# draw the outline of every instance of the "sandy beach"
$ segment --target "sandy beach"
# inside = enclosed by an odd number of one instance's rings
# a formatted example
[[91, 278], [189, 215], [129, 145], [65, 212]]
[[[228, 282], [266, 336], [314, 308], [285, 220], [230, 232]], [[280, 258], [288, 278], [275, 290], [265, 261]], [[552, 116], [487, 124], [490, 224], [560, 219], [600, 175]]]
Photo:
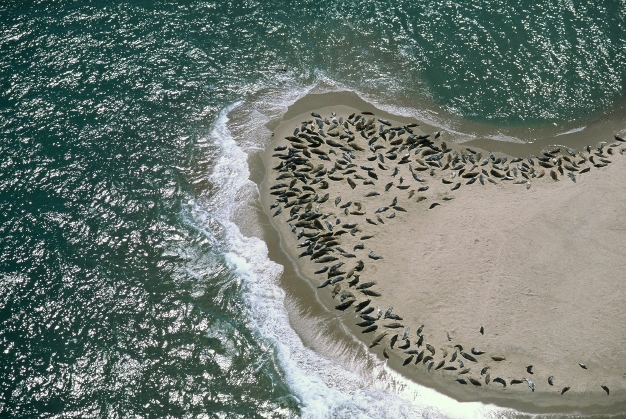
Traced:
[[[452, 141], [444, 131], [435, 139], [436, 128], [345, 99], [339, 104], [328, 103], [332, 96], [316, 95], [289, 110], [283, 119], [270, 124], [274, 139], [261, 157], [266, 168], [265, 179], [260, 185], [261, 203], [280, 237], [281, 246], [328, 310], [342, 312], [342, 321], [362, 343], [404, 375], [460, 400], [478, 400], [535, 412], [561, 412], [606, 413], [621, 412], [626, 398], [626, 364], [623, 349], [626, 343], [626, 289], [622, 286], [626, 264], [626, 195], [621, 192], [626, 181], [625, 144], [611, 137], [589, 141], [590, 151], [530, 143], [525, 154], [507, 154]], [[526, 150], [517, 143], [514, 151]]]

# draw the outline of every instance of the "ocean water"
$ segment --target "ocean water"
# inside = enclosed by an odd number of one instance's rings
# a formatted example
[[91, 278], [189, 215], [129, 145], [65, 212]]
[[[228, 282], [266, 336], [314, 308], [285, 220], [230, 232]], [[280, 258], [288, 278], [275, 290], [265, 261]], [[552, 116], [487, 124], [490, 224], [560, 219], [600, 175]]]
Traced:
[[0, 3], [0, 416], [13, 418], [54, 417], [361, 418], [413, 418], [518, 417], [520, 413], [478, 403], [458, 403], [427, 388], [412, 384], [380, 365], [368, 373], [356, 372], [342, 362], [309, 349], [288, 322], [288, 297], [279, 285], [283, 267], [269, 259], [267, 244], [239, 227], [255, 220], [256, 185], [250, 180], [249, 160], [270, 141], [266, 123], [283, 115], [289, 105], [310, 92], [349, 90], [387, 110], [419, 117], [463, 133], [465, 126], [480, 127], [480, 135], [496, 137], [511, 127], [541, 131], [555, 126], [565, 132], [622, 115], [626, 70], [626, 1], [569, 1], [437, 1], [429, 2], [209, 1], [99, 2], [59, 0]]

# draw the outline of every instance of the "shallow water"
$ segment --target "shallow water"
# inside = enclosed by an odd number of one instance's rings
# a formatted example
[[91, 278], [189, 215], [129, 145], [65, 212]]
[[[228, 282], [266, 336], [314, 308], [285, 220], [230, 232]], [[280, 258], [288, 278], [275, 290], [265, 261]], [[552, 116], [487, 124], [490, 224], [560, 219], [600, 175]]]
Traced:
[[137, 4], [118, 1], [99, 7], [86, 2], [31, 2], [0, 4], [0, 213], [2, 218], [0, 240], [0, 414], [9, 417], [346, 417], [484, 417], [504, 414], [498, 409], [478, 404], [459, 404], [384, 370], [378, 381], [351, 370], [345, 360], [321, 356], [301, 343], [316, 340], [297, 335], [287, 318], [298, 314], [297, 302], [281, 288], [281, 272], [289, 270], [270, 260], [256, 222], [256, 186], [247, 178], [254, 167], [247, 160], [269, 142], [267, 123], [308, 92], [353, 90], [382, 108], [443, 126], [461, 141], [499, 136], [531, 141], [584, 126], [603, 132], [623, 131], [624, 42], [624, 2], [580, 3], [543, 1], [532, 5], [439, 1], [426, 6], [402, 2], [341, 2], [326, 6], [313, 1], [277, 2], [162, 1]]

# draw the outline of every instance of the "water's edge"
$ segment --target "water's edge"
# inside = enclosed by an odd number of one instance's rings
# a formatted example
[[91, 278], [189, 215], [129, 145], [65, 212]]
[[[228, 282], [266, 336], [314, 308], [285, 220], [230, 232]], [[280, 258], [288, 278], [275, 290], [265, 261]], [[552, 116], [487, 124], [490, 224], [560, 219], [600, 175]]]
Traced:
[[[263, 231], [262, 235], [268, 246], [270, 259], [284, 266], [285, 270], [280, 280], [281, 287], [287, 292], [287, 299], [293, 300], [288, 304], [290, 320], [297, 332], [306, 344], [315, 349], [316, 343], [305, 337], [311, 333], [304, 333], [298, 326], [302, 327], [302, 317], [316, 318], [332, 316], [332, 306], [320, 300], [312, 283], [303, 279], [297, 268], [297, 264], [280, 245], [280, 235], [272, 226], [270, 217], [263, 209], [263, 204], [256, 209]], [[347, 104], [358, 109], [375, 111], [379, 116], [399, 120], [408, 119], [379, 109], [350, 92], [333, 92], [318, 95], [310, 94], [295, 102], [282, 117], [268, 122], [265, 126], [270, 130], [275, 129], [281, 120], [287, 120], [299, 114], [333, 104]], [[489, 139], [474, 140], [464, 145], [475, 144], [487, 144], [483, 148], [515, 155], [540, 154], [541, 150], [554, 145], [555, 136], [550, 136], [533, 143], [521, 144]], [[551, 408], [538, 407], [530, 403], [505, 397], [495, 397], [491, 398], [478, 397], [460, 401], [481, 401], [515, 409], [519, 412], [569, 415], [573, 413], [567, 406], [555, 406]], [[359, 342], [355, 336], [356, 331], [347, 326], [335, 325], [332, 331], [325, 327], [326, 336], [348, 340], [342, 347], [356, 345], [366, 347], [363, 342]], [[252, 173], [250, 178], [263, 192], [265, 168], [259, 152], [249, 156], [249, 163]], [[608, 409], [597, 406], [590, 406], [582, 411], [576, 411], [575, 414], [583, 413], [589, 415], [618, 413], [622, 411], [615, 406]], [[418, 380], [419, 384], [434, 388], [443, 394], [451, 395], [445, 387], [426, 379]], [[421, 122], [421, 128], [427, 132], [435, 132], [441, 128]], [[581, 145], [587, 137], [567, 138], [567, 145], [577, 140]], [[603, 131], [615, 132], [612, 127], [605, 127]], [[311, 304], [311, 291], [315, 296], [315, 303]], [[577, 134], [573, 132], [568, 135]]]

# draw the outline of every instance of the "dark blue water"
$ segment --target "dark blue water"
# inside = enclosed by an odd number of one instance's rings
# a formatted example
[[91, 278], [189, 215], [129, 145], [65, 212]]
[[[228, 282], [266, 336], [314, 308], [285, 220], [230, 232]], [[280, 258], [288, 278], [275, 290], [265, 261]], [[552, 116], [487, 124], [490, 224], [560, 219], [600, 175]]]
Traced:
[[269, 260], [264, 242], [241, 234], [231, 218], [255, 196], [255, 186], [248, 179], [247, 157], [266, 145], [263, 125], [311, 89], [350, 89], [388, 105], [419, 106], [428, 103], [450, 116], [493, 124], [494, 131], [507, 124], [538, 125], [592, 119], [606, 113], [623, 100], [626, 55], [625, 3], [542, 1], [523, 6], [515, 2], [337, 2], [325, 5], [317, 1], [267, 2], [93, 2], [60, 0], [53, 2], [5, 2], [0, 8], [0, 417], [203, 417], [465, 417], [483, 408], [459, 406], [428, 392], [410, 402], [402, 392], [355, 383], [335, 385], [329, 375], [352, 376], [331, 362], [306, 351], [286, 320], [283, 295], [276, 283], [282, 268]]

